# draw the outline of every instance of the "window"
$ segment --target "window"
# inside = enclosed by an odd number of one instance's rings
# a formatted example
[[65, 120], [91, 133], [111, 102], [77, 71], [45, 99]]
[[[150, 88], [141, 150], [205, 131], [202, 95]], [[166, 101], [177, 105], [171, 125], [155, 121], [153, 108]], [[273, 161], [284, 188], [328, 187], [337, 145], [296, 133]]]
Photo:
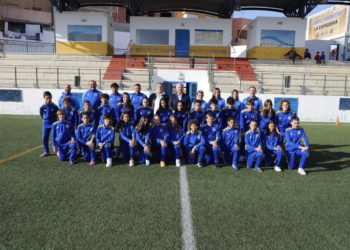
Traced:
[[14, 4], [6, 4], [7, 7], [14, 8], [18, 8], [18, 5]]
[[94, 25], [68, 25], [68, 41], [87, 41], [91, 42], [92, 41], [97, 42], [101, 42], [102, 40], [102, 26]]
[[223, 42], [223, 30], [208, 30], [196, 29], [195, 32], [195, 44], [222, 44]]
[[37, 11], [42, 11], [42, 8], [32, 7], [32, 10]]
[[245, 30], [237, 30], [237, 38], [243, 39], [247, 39], [247, 31]]
[[159, 30], [141, 29], [137, 29], [136, 32], [136, 44], [145, 45], [168, 45], [169, 43], [169, 30]]

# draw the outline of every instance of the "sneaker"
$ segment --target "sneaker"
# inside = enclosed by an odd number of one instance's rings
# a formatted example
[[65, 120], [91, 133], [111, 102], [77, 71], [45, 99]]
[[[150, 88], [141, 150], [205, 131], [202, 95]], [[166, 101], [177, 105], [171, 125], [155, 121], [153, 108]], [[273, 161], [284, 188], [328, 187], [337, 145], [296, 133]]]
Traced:
[[129, 166], [132, 167], [134, 166], [134, 160], [130, 160], [129, 162]]
[[58, 152], [56, 154], [59, 158], [59, 152]]
[[176, 159], [176, 167], [180, 167], [181, 166], [181, 162], [180, 159]]
[[215, 169], [219, 169], [220, 167], [219, 163], [215, 163], [214, 167]]
[[118, 156], [118, 149], [116, 146], [113, 150], [114, 153], [112, 157], [115, 158], [119, 157]]
[[90, 165], [95, 165], [97, 163], [95, 161], [91, 160]]
[[260, 167], [256, 167], [253, 169], [259, 172], [263, 172], [263, 171]]
[[197, 167], [201, 167], [199, 168], [204, 167], [203, 163], [199, 161], [197, 165], [199, 166]]
[[232, 165], [232, 168], [235, 170], [239, 170], [239, 169], [236, 165]]
[[41, 155], [39, 156], [41, 157], [45, 157], [51, 155], [47, 152], [45, 152]]
[[71, 165], [74, 165], [76, 163], [72, 160], [69, 161]]
[[274, 168], [275, 171], [279, 172], [283, 171], [282, 170], [280, 167], [276, 166]]
[[239, 157], [239, 162], [243, 162], [244, 161], [244, 157], [242, 156]]
[[151, 164], [150, 161], [151, 160], [146, 160], [146, 166], [149, 166]]
[[106, 167], [112, 167], [112, 158], [107, 158], [107, 162]]
[[307, 173], [303, 170], [305, 169], [299, 168], [298, 169], [298, 173], [302, 175], [307, 175]]
[[166, 163], [163, 161], [161, 161], [160, 164], [161, 167], [166, 167]]

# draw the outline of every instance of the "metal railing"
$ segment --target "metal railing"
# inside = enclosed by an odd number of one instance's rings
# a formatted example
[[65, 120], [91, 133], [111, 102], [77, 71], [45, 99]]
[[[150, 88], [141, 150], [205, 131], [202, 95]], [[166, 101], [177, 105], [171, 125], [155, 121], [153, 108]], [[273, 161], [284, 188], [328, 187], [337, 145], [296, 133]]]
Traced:
[[75, 76], [80, 76], [80, 84], [88, 87], [87, 83], [92, 79], [96, 80], [99, 89], [102, 89], [105, 81], [110, 81], [119, 82], [122, 86], [123, 70], [119, 68], [108, 68], [108, 72], [106, 68], [62, 68], [64, 67], [57, 68], [37, 67], [33, 68], [21, 67], [0, 67], [0, 87], [32, 87], [39, 88], [43, 87], [48, 88], [62, 88], [66, 84], [70, 84], [74, 85], [75, 81]]
[[7, 53], [7, 52], [20, 53], [55, 53], [55, 44], [47, 43], [36, 42], [18, 41], [4, 39], [0, 39], [0, 52]]
[[210, 88], [210, 91], [213, 91], [215, 88], [214, 76], [213, 65], [210, 60], [210, 58], [208, 58], [208, 80]]
[[148, 91], [152, 90], [153, 77], [154, 73], [154, 61], [153, 57], [148, 57], [149, 74], [148, 81], [148, 89], [146, 90], [150, 90]]

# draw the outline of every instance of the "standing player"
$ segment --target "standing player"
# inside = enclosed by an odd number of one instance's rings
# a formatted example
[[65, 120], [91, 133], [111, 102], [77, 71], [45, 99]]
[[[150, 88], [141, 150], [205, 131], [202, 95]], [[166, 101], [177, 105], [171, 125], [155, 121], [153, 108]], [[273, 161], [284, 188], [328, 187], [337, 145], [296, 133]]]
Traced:
[[220, 130], [222, 126], [222, 114], [221, 109], [218, 109], [218, 101], [216, 99], [212, 99], [208, 102], [210, 103], [210, 108], [206, 110], [205, 114], [212, 113], [214, 116], [214, 121], [213, 121], [215, 125], [217, 125]]
[[232, 116], [235, 116], [236, 126], [238, 126], [240, 125], [239, 121], [240, 113], [238, 109], [234, 106], [235, 101], [234, 100], [232, 97], [228, 97], [226, 103], [226, 107], [223, 108], [222, 113], [222, 128], [224, 128], [228, 123], [228, 118]]
[[112, 94], [109, 95], [109, 97], [108, 104], [112, 106], [114, 108], [115, 114], [114, 116], [116, 119], [117, 115], [117, 106], [120, 101], [121, 103], [122, 93], [121, 95], [118, 91], [119, 89], [119, 85], [116, 83], [112, 83], [111, 86]]
[[256, 120], [251, 120], [249, 126], [250, 126], [250, 130], [245, 133], [246, 154], [247, 160], [247, 167], [249, 168], [253, 168], [254, 164], [254, 158], [256, 158], [254, 170], [258, 171], [259, 172], [263, 172], [263, 170], [259, 167], [262, 160], [263, 155], [262, 144], [262, 136], [258, 128], [258, 124]]
[[276, 112], [277, 134], [278, 132], [279, 136], [279, 144], [282, 145], [283, 145], [285, 134], [286, 129], [290, 127], [291, 127], [291, 119], [294, 117], [296, 117], [296, 113], [290, 109], [290, 101], [286, 99], [284, 99], [280, 101], [279, 106], [279, 111]]
[[211, 99], [208, 101], [206, 109], [210, 108], [210, 101], [212, 100], [216, 100], [218, 103], [218, 109], [222, 110], [226, 105], [225, 99], [221, 98], [221, 92], [219, 88], [215, 88]]
[[120, 117], [123, 112], [128, 112], [130, 116], [130, 120], [133, 121], [134, 121], [134, 115], [135, 111], [134, 106], [131, 102], [130, 98], [128, 93], [124, 92], [122, 96], [122, 102], [118, 103], [117, 108], [117, 115], [116, 120], [118, 124], [120, 121]]
[[270, 99], [266, 99], [264, 103], [264, 107], [259, 111], [260, 121], [259, 128], [261, 132], [263, 132], [267, 131], [267, 125], [270, 120], [274, 121], [275, 122], [276, 120], [275, 115], [275, 111], [272, 107], [272, 102]]
[[286, 131], [286, 153], [288, 161], [289, 167], [291, 170], [295, 168], [295, 156], [301, 156], [300, 162], [299, 164], [298, 173], [302, 175], [307, 175], [307, 174], [304, 169], [309, 153], [309, 142], [305, 132], [303, 128], [299, 127], [299, 118], [294, 116], [291, 120], [291, 128], [287, 128]]
[[99, 126], [98, 127], [96, 133], [96, 143], [99, 147], [100, 149], [103, 162], [107, 162], [106, 167], [112, 167], [112, 159], [113, 145], [115, 138], [115, 130], [113, 126], [112, 125], [113, 119], [111, 115], [110, 114], [106, 114], [103, 118], [104, 124]]
[[267, 167], [271, 167], [272, 165], [272, 155], [276, 155], [275, 168], [274, 166], [275, 171], [280, 172], [282, 171], [280, 165], [282, 158], [283, 151], [281, 146], [278, 142], [278, 135], [276, 129], [276, 125], [274, 121], [270, 120], [267, 124], [267, 128], [265, 133], [263, 135], [264, 142], [265, 148], [264, 152], [265, 154], [265, 159]]
[[168, 140], [168, 146], [170, 154], [170, 158], [171, 160], [175, 159], [176, 166], [179, 167], [181, 166], [181, 151], [184, 138], [183, 130], [181, 126], [179, 126], [177, 117], [175, 115], [171, 115], [169, 119], [168, 128], [168, 135], [169, 133]]
[[[215, 115], [211, 112], [210, 112], [206, 114], [206, 124], [199, 129], [202, 133], [205, 140], [205, 153], [206, 163], [211, 165], [214, 161], [214, 167], [215, 169], [219, 169], [220, 167], [219, 163], [220, 159], [220, 152], [219, 147], [221, 139], [220, 128], [219, 126], [214, 124]], [[215, 100], [211, 100], [212, 103]]]
[[232, 168], [235, 170], [239, 170], [238, 165], [239, 147], [239, 127], [234, 125], [237, 123], [234, 116], [230, 116], [227, 121], [228, 127], [222, 130], [221, 149], [224, 155], [224, 160], [226, 164], [228, 164], [232, 163]]
[[190, 120], [189, 122], [189, 126], [190, 130], [186, 133], [186, 135], [184, 139], [184, 146], [188, 155], [188, 159], [190, 164], [193, 164], [197, 162], [198, 167], [203, 167], [203, 163], [202, 163], [205, 151], [205, 140], [203, 136], [201, 131], [199, 131], [199, 124], [198, 120]]
[[183, 132], [185, 133], [187, 131], [188, 119], [189, 113], [184, 111], [184, 105], [183, 101], [179, 101], [177, 102], [176, 103], [173, 111], [173, 115], [176, 116], [177, 120], [177, 125], [181, 127]]
[[262, 102], [262, 100], [255, 95], [256, 93], [256, 88], [253, 86], [252, 85], [249, 89], [249, 97], [245, 98], [243, 101], [243, 105], [246, 106], [248, 101], [251, 100], [253, 101], [254, 109], [254, 110], [258, 111], [263, 107]]
[[130, 117], [129, 113], [125, 112], [121, 114], [121, 118], [118, 127], [120, 135], [120, 148], [121, 148], [124, 161], [125, 162], [129, 161], [129, 166], [134, 166], [134, 159], [135, 153], [136, 139], [134, 133], [134, 122], [130, 121]]
[[104, 93], [100, 95], [101, 102], [101, 106], [98, 107], [96, 112], [96, 116], [99, 121], [98, 125], [103, 125], [104, 123], [103, 119], [104, 115], [108, 114], [112, 116], [112, 126], [115, 122], [115, 112], [113, 106], [112, 106], [108, 104], [109, 96], [108, 94]]
[[142, 106], [138, 107], [138, 109], [136, 111], [136, 116], [137, 118], [135, 122], [136, 125], [139, 121], [142, 115], [146, 115], [150, 117], [149, 118], [151, 121], [153, 118], [153, 108], [149, 106], [149, 99], [146, 97], [145, 96], [142, 100]]
[[161, 99], [160, 102], [160, 104], [158, 110], [157, 109], [156, 114], [160, 116], [161, 122], [162, 123], [167, 124], [169, 118], [173, 112], [169, 107], [168, 104], [165, 99]]
[[65, 119], [71, 123], [75, 130], [78, 125], [79, 121], [77, 120], [79, 119], [78, 117], [77, 110], [73, 107], [71, 105], [71, 98], [67, 96], [63, 98], [64, 107], [63, 109], [65, 112]]
[[196, 100], [194, 104], [194, 109], [192, 109], [189, 113], [189, 120], [196, 120], [198, 121], [200, 125], [204, 125], [205, 116], [205, 112], [202, 108], [201, 110], [201, 101], [197, 100]]
[[52, 96], [50, 92], [46, 90], [43, 94], [43, 98], [45, 102], [46, 103], [42, 104], [39, 110], [39, 113], [43, 121], [42, 126], [42, 140], [44, 151], [44, 153], [39, 156], [44, 157], [49, 156], [49, 148], [48, 146], [50, 133], [52, 128], [52, 124], [57, 121], [56, 112], [59, 110], [56, 104], [52, 103]]
[[[141, 93], [141, 85], [139, 84], [135, 84], [134, 86], [134, 90], [135, 92], [130, 95], [131, 102], [133, 103], [135, 111], [136, 110], [137, 110], [139, 106], [143, 105], [142, 104], [142, 100], [144, 97], [148, 97], [145, 94]], [[135, 121], [137, 119], [136, 114], [136, 112], [135, 112], [133, 120]]]
[[90, 101], [86, 100], [85, 102], [84, 100], [84, 106], [83, 104], [84, 109], [79, 112], [79, 124], [83, 123], [82, 122], [82, 114], [84, 113], [88, 113], [90, 118], [90, 121], [89, 122], [94, 124], [97, 125], [97, 122], [95, 118], [95, 110], [91, 109], [91, 106]]
[[[203, 100], [204, 96], [204, 92], [201, 90], [200, 89], [197, 93], [196, 100], [200, 100], [201, 102], [201, 109], [205, 110], [207, 107], [207, 102]], [[195, 100], [194, 102], [193, 100], [191, 107], [192, 110], [194, 107]]]

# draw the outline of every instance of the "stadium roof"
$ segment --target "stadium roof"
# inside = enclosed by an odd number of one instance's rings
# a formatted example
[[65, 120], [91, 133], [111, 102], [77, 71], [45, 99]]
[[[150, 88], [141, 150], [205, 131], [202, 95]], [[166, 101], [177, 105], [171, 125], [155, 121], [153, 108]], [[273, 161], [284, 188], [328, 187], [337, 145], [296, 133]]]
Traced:
[[326, 0], [267, 0], [263, 1], [259, 0], [49, 0], [60, 12], [65, 11], [73, 11], [83, 7], [94, 6], [114, 6], [130, 8], [130, 11], [133, 16], [141, 16], [161, 12], [169, 12], [180, 11], [195, 12], [213, 15], [222, 18], [230, 18], [235, 10], [263, 10], [281, 12], [288, 17], [299, 17], [303, 18], [315, 8], [319, 4], [339, 4], [350, 5], [350, 3], [342, 0], [330, 2]]

